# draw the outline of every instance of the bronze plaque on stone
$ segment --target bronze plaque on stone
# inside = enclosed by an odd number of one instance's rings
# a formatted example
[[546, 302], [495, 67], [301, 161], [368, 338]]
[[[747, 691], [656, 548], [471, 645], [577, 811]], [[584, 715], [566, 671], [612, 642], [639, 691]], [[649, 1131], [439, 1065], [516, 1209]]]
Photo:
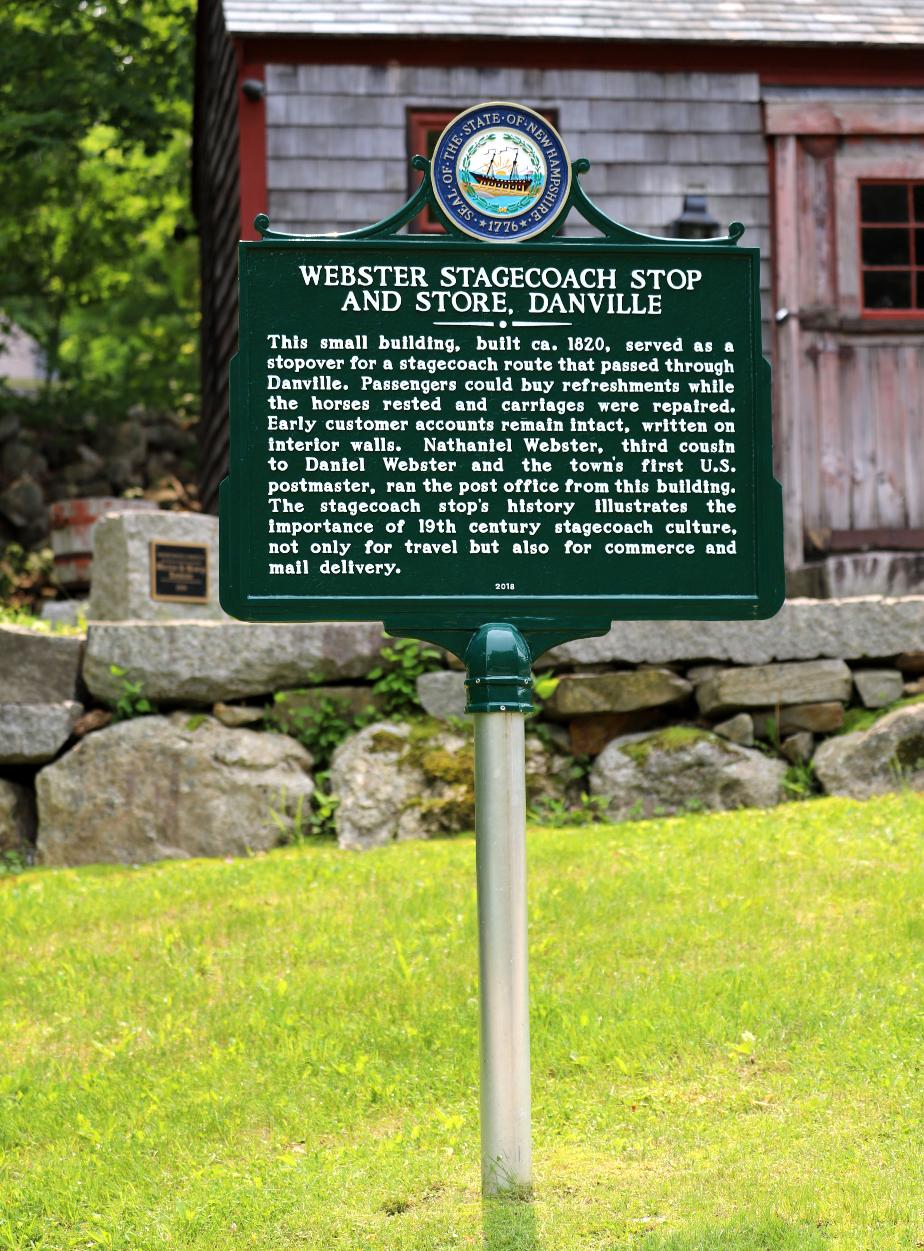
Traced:
[[210, 597], [209, 550], [207, 545], [187, 542], [163, 542], [152, 540], [150, 544], [151, 597], [155, 601], [194, 603], [207, 603]]

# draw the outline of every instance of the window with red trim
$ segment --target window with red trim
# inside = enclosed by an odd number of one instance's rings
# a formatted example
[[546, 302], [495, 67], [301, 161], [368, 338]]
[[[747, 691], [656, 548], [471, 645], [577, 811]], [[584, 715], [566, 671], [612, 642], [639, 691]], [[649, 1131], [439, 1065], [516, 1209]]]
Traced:
[[[459, 113], [457, 109], [441, 111], [410, 110], [408, 116], [408, 158], [421, 153], [431, 159], [438, 138], [447, 125]], [[444, 227], [435, 219], [429, 206], [410, 223], [409, 230], [414, 233], [444, 233]], [[416, 190], [422, 175], [413, 169], [411, 191]]]
[[924, 316], [924, 181], [864, 180], [859, 183], [860, 256], [863, 312], [872, 315], [900, 314]]

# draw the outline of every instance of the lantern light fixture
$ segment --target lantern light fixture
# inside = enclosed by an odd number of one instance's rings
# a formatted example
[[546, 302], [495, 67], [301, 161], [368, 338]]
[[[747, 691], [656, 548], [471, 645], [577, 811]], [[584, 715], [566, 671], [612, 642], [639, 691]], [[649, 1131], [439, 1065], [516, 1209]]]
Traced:
[[696, 191], [685, 194], [681, 213], [669, 226], [673, 237], [688, 239], [705, 239], [714, 237], [719, 234], [720, 224], [709, 211], [705, 192]]

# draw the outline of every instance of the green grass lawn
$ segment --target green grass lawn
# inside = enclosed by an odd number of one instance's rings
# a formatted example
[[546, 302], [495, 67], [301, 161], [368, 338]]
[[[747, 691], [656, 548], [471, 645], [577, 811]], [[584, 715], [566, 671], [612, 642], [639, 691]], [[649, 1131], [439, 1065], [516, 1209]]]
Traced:
[[317, 844], [250, 860], [173, 863], [138, 869], [33, 870], [0, 883], [0, 1248], [340, 1249], [347, 1251], [464, 1248], [564, 1251], [630, 1247], [650, 1251], [850, 1251], [924, 1247], [922, 950], [924, 946], [924, 797], [907, 793], [861, 804], [831, 799], [775, 809], [573, 830], [536, 829], [529, 835], [535, 1202], [482, 1205], [479, 1197], [476, 943], [473, 839], [397, 845], [358, 856]]

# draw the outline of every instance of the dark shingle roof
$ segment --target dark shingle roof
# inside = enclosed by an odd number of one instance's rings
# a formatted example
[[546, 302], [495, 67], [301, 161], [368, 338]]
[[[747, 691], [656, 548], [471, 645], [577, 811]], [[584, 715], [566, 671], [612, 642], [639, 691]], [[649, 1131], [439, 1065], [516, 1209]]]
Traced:
[[410, 37], [472, 37], [716, 42], [909, 46], [924, 44], [924, 0], [520, 0], [511, 4], [497, 0], [461, 0], [451, 4], [441, 0], [321, 0], [223, 0], [228, 29], [232, 34]]

